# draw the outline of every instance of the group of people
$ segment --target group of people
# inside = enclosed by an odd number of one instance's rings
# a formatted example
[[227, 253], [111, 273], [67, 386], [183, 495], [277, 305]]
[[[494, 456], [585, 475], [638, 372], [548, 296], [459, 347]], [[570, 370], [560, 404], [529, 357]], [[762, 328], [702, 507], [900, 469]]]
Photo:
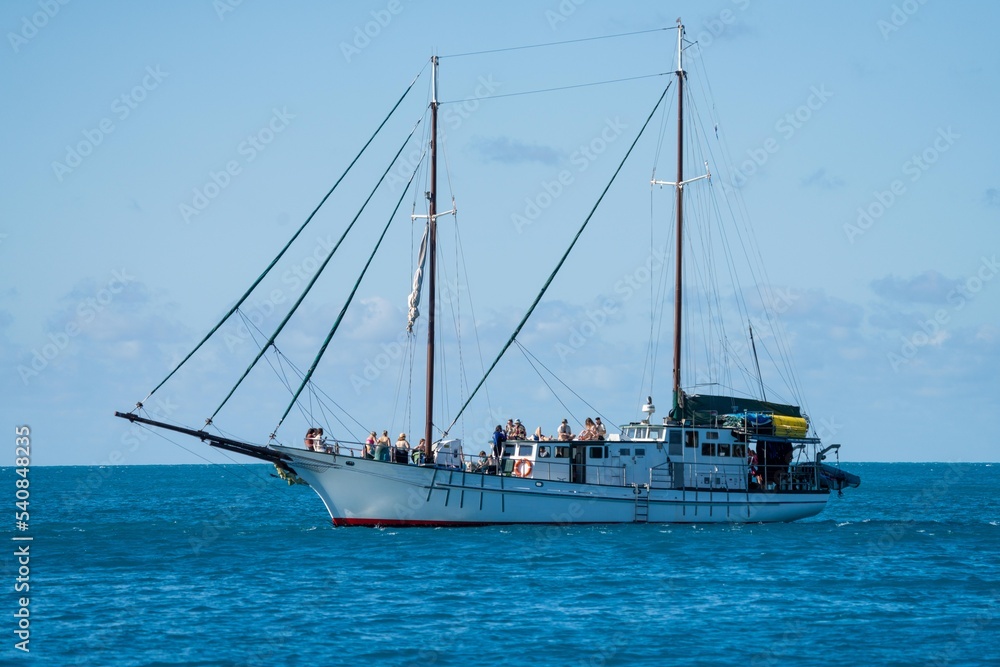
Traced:
[[508, 419], [504, 432], [508, 439], [519, 439], [523, 440], [526, 439], [526, 430], [520, 419]]
[[335, 442], [333, 445], [328, 444], [324, 435], [324, 431], [322, 427], [312, 427], [308, 429], [304, 439], [304, 444], [306, 449], [312, 451], [328, 453], [337, 453], [338, 446]]
[[[536, 428], [530, 440], [539, 441], [547, 441], [554, 440], [567, 441], [578, 440], [582, 441], [595, 440], [602, 441], [606, 439], [606, 429], [599, 416], [595, 419], [588, 417], [585, 421], [584, 428], [575, 437], [567, 419], [563, 419], [557, 429], [556, 436], [544, 436], [540, 426]], [[492, 436], [493, 450], [494, 455], [499, 457], [502, 453], [504, 442], [509, 439], [527, 440], [525, 428], [519, 419], [509, 419], [505, 428], [497, 425]]]
[[583, 429], [574, 437], [572, 430], [568, 423], [568, 419], [563, 419], [557, 430], [557, 439], [561, 441], [566, 441], [575, 440], [584, 441], [595, 440], [602, 441], [606, 439], [606, 428], [603, 424], [599, 416], [595, 419], [588, 417], [585, 421]]
[[404, 433], [400, 433], [395, 442], [390, 441], [387, 430], [383, 430], [381, 436], [376, 436], [376, 431], [371, 431], [363, 447], [362, 456], [368, 459], [406, 464], [412, 459], [414, 463], [419, 463], [427, 440], [421, 438], [417, 447], [412, 449]]

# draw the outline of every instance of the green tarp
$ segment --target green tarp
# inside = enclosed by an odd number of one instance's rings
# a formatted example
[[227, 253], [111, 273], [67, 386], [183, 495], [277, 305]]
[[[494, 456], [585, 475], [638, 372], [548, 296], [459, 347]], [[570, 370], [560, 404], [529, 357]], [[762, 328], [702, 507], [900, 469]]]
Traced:
[[748, 398], [739, 397], [704, 395], [690, 395], [684, 394], [681, 411], [683, 418], [697, 424], [702, 423], [714, 423], [721, 415], [748, 412], [765, 412], [793, 417], [801, 417], [801, 411], [798, 406], [776, 403]]

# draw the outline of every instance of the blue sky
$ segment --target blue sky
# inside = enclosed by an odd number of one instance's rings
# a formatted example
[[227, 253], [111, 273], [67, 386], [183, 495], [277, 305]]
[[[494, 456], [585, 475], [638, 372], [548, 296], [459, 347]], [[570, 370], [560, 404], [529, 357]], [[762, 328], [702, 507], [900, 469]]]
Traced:
[[[462, 336], [466, 384], [492, 359], [603, 188], [668, 80], [664, 76], [537, 95], [499, 95], [671, 71], [674, 34], [670, 30], [548, 48], [456, 57], [468, 52], [670, 27], [679, 15], [699, 48], [691, 76], [708, 72], [712, 98], [703, 110], [720, 127], [731, 168], [710, 187], [739, 191], [767, 265], [767, 289], [783, 296], [782, 321], [805, 404], [824, 437], [843, 444], [842, 459], [873, 461], [996, 461], [998, 438], [982, 426], [996, 413], [1000, 367], [1000, 180], [995, 157], [1000, 140], [995, 114], [1000, 55], [992, 34], [1000, 9], [990, 3], [891, 2], [767, 3], [751, 0], [705, 2], [289, 2], [84, 3], [40, 0], [0, 5], [4, 213], [0, 221], [0, 334], [5, 422], [33, 427], [35, 464], [172, 463], [225, 459], [195, 441], [133, 429], [111, 415], [143, 398], [235, 301], [317, 203], [430, 56], [440, 53], [443, 145], [441, 209], [455, 196], [464, 257], [444, 242], [445, 281], [454, 280], [464, 261], [476, 310]], [[650, 172], [653, 141], [644, 140], [572, 256], [573, 277], [559, 277], [519, 340], [611, 423], [633, 420], [647, 391], [641, 381], [650, 320], [640, 299], [623, 299], [622, 280], [641, 278], [667, 237], [650, 233]], [[417, 432], [423, 407], [406, 408], [407, 380], [399, 352], [411, 268], [410, 195], [397, 223], [319, 372], [318, 382], [344, 413], [326, 423], [343, 439], [372, 429]], [[427, 69], [373, 148], [373, 157], [351, 174], [247, 311], [262, 327], [275, 325], [427, 104]], [[561, 406], [515, 348], [458, 428], [475, 444], [490, 425], [511, 415], [551, 432], [564, 415], [582, 419], [592, 410], [560, 388]], [[158, 392], [146, 407], [169, 420], [196, 426], [208, 417], [257, 349], [234, 322], [221, 339]], [[280, 347], [300, 369], [309, 365], [374, 237], [349, 239]], [[225, 433], [265, 441], [288, 401], [268, 371], [252, 376], [215, 422]], [[401, 191], [401, 167], [373, 207], [368, 229], [380, 228]], [[661, 415], [669, 405], [670, 352], [661, 352], [654, 389]], [[443, 382], [442, 421], [455, 412], [466, 388], [457, 374]], [[296, 443], [306, 418], [294, 411], [278, 435]]]

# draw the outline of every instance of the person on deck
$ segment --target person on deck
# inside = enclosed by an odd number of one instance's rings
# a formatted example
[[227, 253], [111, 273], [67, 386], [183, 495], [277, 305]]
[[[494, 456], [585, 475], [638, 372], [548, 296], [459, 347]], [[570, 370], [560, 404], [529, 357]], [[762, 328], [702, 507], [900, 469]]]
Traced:
[[499, 461], [503, 454], [504, 444], [507, 440], [507, 436], [503, 431], [500, 425], [497, 425], [492, 437], [493, 447], [493, 456]]
[[375, 451], [375, 460], [384, 461], [390, 461], [390, 454], [391, 442], [388, 436], [387, 430], [383, 430], [383, 432], [376, 442]]
[[507, 422], [503, 430], [504, 434], [509, 438], [515, 438], [515, 425], [513, 420], [511, 417]]
[[558, 435], [558, 439], [561, 441], [568, 441], [572, 439], [572, 432], [568, 424], [568, 420], [564, 418], [557, 431]]
[[577, 439], [583, 441], [596, 440], [597, 438], [596, 424], [592, 418], [588, 417], [585, 421], [584, 429], [578, 434]]
[[394, 462], [406, 464], [408, 459], [410, 446], [406, 438], [406, 434], [401, 432], [394, 446], [393, 458]]
[[526, 439], [526, 430], [520, 419], [516, 419], [514, 423], [514, 438], [517, 439], [522, 440]]
[[362, 453], [362, 458], [374, 459], [374, 453], [377, 440], [376, 432], [372, 430], [366, 440]]
[[424, 461], [424, 453], [426, 441], [426, 438], [421, 438], [416, 448], [413, 449], [411, 455], [411, 459], [414, 465], [421, 465]]
[[762, 482], [762, 480], [758, 470], [758, 460], [756, 452], [753, 448], [748, 448], [748, 483], [751, 488], [759, 488]]
[[547, 441], [551, 439], [551, 438], [542, 434], [541, 428], [542, 427], [538, 426], [535, 431], [532, 437], [533, 441]]
[[306, 450], [313, 450], [313, 443], [314, 437], [316, 430], [315, 428], [309, 428], [306, 433], [304, 440], [304, 445]]
[[595, 424], [597, 439], [602, 441], [606, 439], [606, 428], [603, 424], [600, 417], [596, 417]]

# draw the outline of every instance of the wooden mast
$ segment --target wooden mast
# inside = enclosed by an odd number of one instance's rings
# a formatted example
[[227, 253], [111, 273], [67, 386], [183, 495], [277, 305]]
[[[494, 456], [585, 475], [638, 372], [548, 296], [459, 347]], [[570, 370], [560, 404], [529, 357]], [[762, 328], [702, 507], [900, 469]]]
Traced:
[[680, 418], [681, 364], [682, 289], [682, 260], [683, 240], [682, 233], [683, 211], [683, 121], [684, 75], [682, 60], [684, 27], [678, 18], [677, 49], [677, 68], [676, 72], [678, 87], [677, 98], [678, 102], [677, 123], [677, 167], [676, 190], [676, 255], [674, 309], [673, 374], [673, 403], [671, 415], [675, 419]]
[[430, 178], [428, 194], [428, 254], [429, 258], [428, 297], [426, 375], [426, 397], [424, 435], [425, 442], [424, 451], [425, 462], [432, 463], [432, 453], [433, 403], [434, 389], [434, 352], [436, 293], [436, 189], [437, 167], [437, 114], [438, 110], [437, 91], [437, 78], [438, 56], [431, 57], [432, 64], [431, 134], [430, 139]]

